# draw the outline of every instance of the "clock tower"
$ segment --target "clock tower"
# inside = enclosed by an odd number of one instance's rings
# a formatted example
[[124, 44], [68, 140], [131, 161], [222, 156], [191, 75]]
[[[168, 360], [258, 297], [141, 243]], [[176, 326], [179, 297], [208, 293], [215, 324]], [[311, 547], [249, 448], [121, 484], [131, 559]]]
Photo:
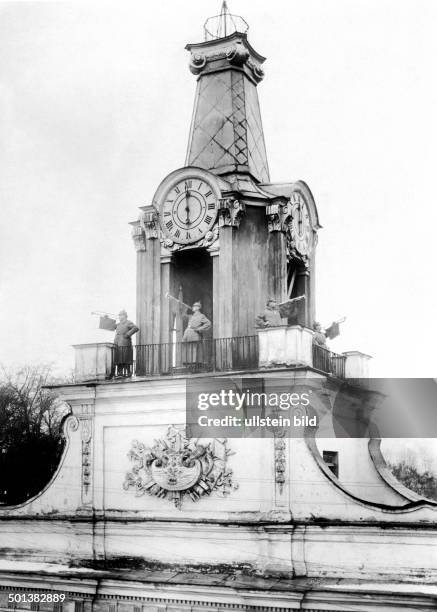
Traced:
[[257, 89], [264, 77], [264, 58], [248, 42], [246, 21], [230, 14], [224, 1], [221, 14], [205, 22], [203, 42], [187, 45], [190, 72], [196, 77], [197, 85], [185, 165], [166, 176], [158, 187], [150, 203], [142, 207], [139, 219], [133, 223], [133, 237], [137, 252], [137, 322], [140, 328], [138, 343], [142, 345], [159, 344], [181, 340], [185, 324], [169, 294], [190, 305], [195, 301], [202, 302], [202, 312], [213, 322], [209, 334], [216, 339], [255, 335], [255, 319], [270, 296], [279, 302], [305, 295], [304, 306], [295, 320], [287, 322], [310, 327], [314, 320], [314, 261], [319, 223], [314, 199], [307, 185], [301, 181], [281, 183], [271, 183]]

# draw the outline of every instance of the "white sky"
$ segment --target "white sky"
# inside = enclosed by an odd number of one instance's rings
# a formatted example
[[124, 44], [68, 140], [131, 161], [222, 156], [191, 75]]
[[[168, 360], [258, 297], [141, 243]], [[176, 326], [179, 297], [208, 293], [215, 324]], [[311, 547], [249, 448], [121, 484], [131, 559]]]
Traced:
[[[60, 371], [73, 365], [72, 343], [113, 339], [110, 333], [95, 329], [97, 322], [89, 313], [96, 308], [116, 313], [123, 306], [135, 320], [135, 255], [128, 222], [137, 218], [137, 206], [150, 203], [155, 189], [166, 174], [183, 165], [196, 83], [189, 71], [185, 43], [201, 41], [203, 20], [219, 11], [220, 0], [143, 2], [13, 2], [0, 4], [0, 290], [2, 326], [0, 357], [2, 363], [54, 362]], [[437, 152], [436, 113], [437, 1], [425, 0], [229, 0], [232, 12], [243, 15], [250, 24], [249, 40], [266, 57], [266, 76], [259, 90], [272, 181], [306, 180], [315, 196], [324, 229], [319, 234], [317, 277], [318, 318], [325, 324], [344, 313], [348, 318], [341, 337], [330, 344], [334, 351], [358, 349], [373, 355], [375, 376], [431, 376], [435, 374], [436, 333], [433, 318], [437, 304], [434, 275], [436, 206], [433, 200]]]

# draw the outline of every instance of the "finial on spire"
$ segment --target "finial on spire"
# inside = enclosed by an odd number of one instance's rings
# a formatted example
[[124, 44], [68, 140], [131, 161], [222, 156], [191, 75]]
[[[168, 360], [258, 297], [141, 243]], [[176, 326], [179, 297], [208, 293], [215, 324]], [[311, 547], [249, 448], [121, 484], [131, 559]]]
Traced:
[[235, 32], [247, 33], [249, 27], [246, 21], [240, 16], [234, 15], [230, 13], [226, 0], [223, 0], [221, 8], [220, 14], [207, 19], [204, 25], [204, 30], [205, 40], [212, 40], [226, 37]]

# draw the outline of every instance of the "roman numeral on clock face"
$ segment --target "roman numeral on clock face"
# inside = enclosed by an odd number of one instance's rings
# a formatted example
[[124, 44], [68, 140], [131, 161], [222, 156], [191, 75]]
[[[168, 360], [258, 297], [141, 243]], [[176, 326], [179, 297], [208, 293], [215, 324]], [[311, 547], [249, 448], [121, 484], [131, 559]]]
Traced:
[[179, 186], [176, 186], [174, 189], [174, 191], [177, 193], [175, 194], [180, 194], [180, 190]]
[[192, 180], [186, 180], [185, 183], [185, 189], [187, 190], [191, 188], [192, 186]]
[[207, 215], [205, 218], [205, 221], [208, 225], [211, 222], [212, 218], [211, 216]]
[[171, 216], [171, 212], [167, 211], [165, 211], [164, 214], [165, 217], [170, 216]]
[[215, 209], [215, 203], [211, 202], [209, 203], [208, 204], [208, 210], [212, 210]]
[[186, 232], [186, 238], [187, 240], [191, 239], [191, 235], [190, 232]]
[[180, 230], [178, 229], [175, 233], [175, 237], [178, 238], [180, 235]]
[[173, 226], [173, 221], [171, 220], [166, 223], [166, 226], [170, 231]]
[[210, 189], [205, 195], [206, 198], [212, 195], [212, 191]]

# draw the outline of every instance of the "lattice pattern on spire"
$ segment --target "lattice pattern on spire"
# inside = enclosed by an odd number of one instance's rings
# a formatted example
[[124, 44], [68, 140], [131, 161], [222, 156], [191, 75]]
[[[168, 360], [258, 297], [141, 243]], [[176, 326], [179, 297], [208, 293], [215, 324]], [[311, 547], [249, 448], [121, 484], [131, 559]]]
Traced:
[[241, 72], [227, 71], [204, 76], [198, 83], [196, 110], [194, 118], [186, 163], [192, 165], [215, 171], [236, 171], [243, 168], [261, 182], [268, 182], [269, 174], [261, 118], [255, 85], [245, 78]]
[[204, 25], [204, 32], [205, 40], [212, 40], [226, 37], [235, 32], [245, 33], [248, 31], [249, 27], [246, 21], [240, 16], [231, 14], [228, 8], [226, 0], [224, 0], [221, 9], [220, 14], [207, 19]]

